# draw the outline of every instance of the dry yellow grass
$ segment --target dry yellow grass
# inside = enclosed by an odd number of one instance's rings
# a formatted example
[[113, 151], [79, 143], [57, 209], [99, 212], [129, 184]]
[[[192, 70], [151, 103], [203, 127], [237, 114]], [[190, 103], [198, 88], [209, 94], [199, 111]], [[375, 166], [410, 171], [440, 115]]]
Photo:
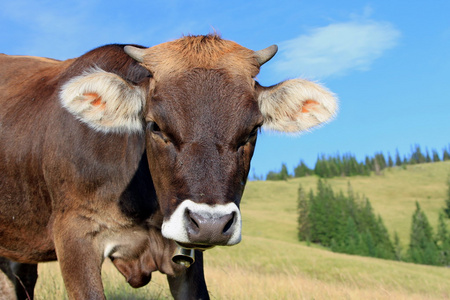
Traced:
[[[450, 268], [425, 266], [333, 253], [316, 246], [309, 247], [297, 241], [296, 224], [296, 208], [297, 190], [300, 182], [306, 189], [315, 188], [317, 178], [310, 177], [282, 182], [249, 182], [242, 202], [243, 224], [243, 241], [239, 245], [231, 247], [218, 247], [205, 252], [205, 267], [206, 279], [212, 299], [450, 299]], [[419, 201], [434, 227], [436, 223], [438, 210], [442, 207], [446, 188], [445, 181], [450, 170], [450, 162], [435, 164], [408, 166], [407, 170], [400, 169], [386, 170], [383, 176], [361, 177], [350, 178], [354, 191], [365, 194], [370, 200], [376, 212], [382, 216], [391, 234], [395, 228], [401, 237], [404, 245], [408, 243], [409, 228], [415, 201]], [[151, 283], [144, 288], [135, 290], [128, 286], [122, 277], [109, 262], [102, 270], [107, 299], [172, 299], [164, 275], [154, 274]], [[39, 270], [40, 275], [36, 291], [36, 299], [65, 299], [64, 290], [57, 263], [41, 264]], [[337, 178], [329, 181], [333, 188], [346, 190], [349, 178]]]
[[[230, 248], [215, 248], [206, 254], [206, 278], [212, 299], [450, 299], [450, 269], [396, 262], [332, 253], [328, 251], [309, 247], [299, 244], [293, 245], [286, 242], [273, 243], [263, 238], [246, 237], [241, 245]], [[165, 276], [155, 273], [149, 286], [139, 289], [133, 289], [126, 284], [124, 279], [109, 262], [103, 268], [103, 276], [107, 299], [171, 299]], [[36, 299], [66, 299], [57, 263], [41, 264], [39, 270], [40, 276], [36, 292]]]
[[[165, 276], [159, 273], [154, 273], [152, 280], [147, 286], [137, 289], [130, 287], [123, 276], [117, 271], [111, 262], [107, 260], [104, 264], [102, 270], [102, 277], [106, 295], [108, 300], [126, 300], [153, 299], [155, 300], [172, 299]], [[39, 264], [38, 270], [39, 276], [35, 291], [35, 300], [59, 300], [68, 299], [66, 294], [58, 263], [55, 262]]]
[[211, 294], [218, 299], [446, 299], [450, 298], [450, 269], [425, 266], [332, 253], [328, 251], [297, 244], [295, 245], [285, 242], [272, 243], [262, 238], [247, 237], [242, 245], [228, 249], [219, 248], [213, 250], [206, 257], [207, 264], [206, 275]]

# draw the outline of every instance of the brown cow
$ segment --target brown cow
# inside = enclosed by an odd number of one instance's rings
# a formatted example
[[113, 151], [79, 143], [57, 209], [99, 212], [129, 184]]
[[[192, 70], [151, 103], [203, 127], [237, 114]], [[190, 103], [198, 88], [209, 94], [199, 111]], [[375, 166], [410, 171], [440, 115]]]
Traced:
[[169, 274], [169, 282], [174, 298], [208, 298], [203, 276], [202, 253], [196, 250], [196, 262], [189, 268], [172, 264], [167, 257], [177, 243], [184, 247], [203, 250], [218, 245], [235, 245], [241, 240], [241, 219], [239, 204], [246, 181], [258, 131], [261, 126], [279, 131], [299, 132], [320, 124], [335, 116], [336, 100], [330, 92], [314, 83], [299, 79], [289, 80], [271, 87], [262, 87], [254, 80], [261, 66], [276, 53], [276, 45], [256, 52], [214, 35], [186, 37], [149, 48], [133, 46], [109, 45], [95, 49], [78, 58], [62, 61], [33, 57], [0, 55], [0, 234], [0, 255], [22, 263], [35, 263], [58, 259], [69, 299], [104, 299], [100, 272], [104, 257], [111, 257], [120, 271], [127, 277], [131, 275], [130, 283], [137, 286], [148, 280], [147, 273], [156, 269]]

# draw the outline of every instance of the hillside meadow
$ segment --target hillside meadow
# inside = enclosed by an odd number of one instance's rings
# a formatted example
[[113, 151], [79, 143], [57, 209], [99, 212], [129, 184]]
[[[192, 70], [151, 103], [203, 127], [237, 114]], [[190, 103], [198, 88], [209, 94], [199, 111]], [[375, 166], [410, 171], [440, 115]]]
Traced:
[[[241, 204], [243, 219], [243, 240], [239, 245], [231, 247], [217, 247], [205, 253], [205, 267], [206, 279], [212, 299], [450, 299], [450, 268], [427, 266], [333, 253], [314, 245], [309, 246], [297, 241], [296, 221], [297, 191], [300, 183], [307, 191], [317, 185], [317, 177], [307, 177], [281, 181], [249, 182]], [[439, 209], [443, 206], [447, 187], [446, 181], [450, 171], [450, 161], [430, 164], [413, 165], [402, 168], [385, 169], [381, 176], [338, 178], [328, 180], [336, 192], [340, 190], [346, 192], [349, 180], [355, 192], [368, 197], [376, 213], [381, 215], [391, 235], [396, 230], [405, 250], [408, 244], [411, 219], [417, 200], [425, 212], [432, 226], [436, 227]], [[155, 272], [151, 283], [144, 288], [132, 289], [110, 263], [106, 262], [103, 269], [103, 277], [107, 299], [172, 299], [164, 276]], [[36, 299], [66, 299], [57, 263], [46, 263], [39, 266], [39, 278], [36, 290]]]

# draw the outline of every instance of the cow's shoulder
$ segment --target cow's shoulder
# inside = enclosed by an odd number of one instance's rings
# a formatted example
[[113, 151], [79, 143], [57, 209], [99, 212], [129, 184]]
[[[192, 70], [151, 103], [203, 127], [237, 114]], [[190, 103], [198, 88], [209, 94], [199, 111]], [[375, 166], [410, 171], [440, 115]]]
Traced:
[[[131, 83], [136, 84], [141, 83], [143, 79], [151, 75], [149, 71], [143, 67], [123, 51], [125, 44], [110, 44], [96, 48], [73, 60], [71, 64], [65, 72], [66, 77], [70, 78], [88, 72], [93, 69], [100, 69], [104, 71], [118, 75], [125, 80]], [[137, 45], [135, 47], [143, 47]]]
[[4, 90], [8, 89], [9, 91], [24, 88], [29, 90], [31, 85], [35, 84], [38, 81], [42, 81], [43, 77], [45, 81], [56, 76], [64, 70], [65, 66], [69, 65], [73, 60], [66, 61], [62, 61], [46, 58], [31, 56], [8, 55], [2, 54], [0, 57], [0, 64], [2, 67], [0, 79], [0, 85]]

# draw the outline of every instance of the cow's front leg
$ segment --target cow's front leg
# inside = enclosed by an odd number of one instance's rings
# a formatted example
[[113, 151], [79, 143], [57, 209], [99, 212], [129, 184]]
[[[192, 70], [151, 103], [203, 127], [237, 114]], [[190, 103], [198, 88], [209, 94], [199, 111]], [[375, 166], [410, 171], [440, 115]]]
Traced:
[[14, 275], [11, 269], [10, 261], [4, 257], [0, 257], [0, 299], [9, 299], [13, 300], [17, 299], [16, 296], [14, 288]]
[[203, 255], [201, 251], [195, 250], [195, 262], [184, 272], [176, 276], [167, 276], [171, 292], [174, 299], [179, 300], [210, 299], [209, 296], [204, 276]]
[[34, 290], [38, 276], [37, 268], [37, 264], [27, 264], [14, 262], [10, 262], [11, 268], [15, 277], [15, 287], [16, 295], [18, 300], [30, 300], [34, 299]]
[[56, 219], [53, 228], [55, 246], [56, 252], [65, 286], [69, 299], [78, 299], [101, 300], [105, 299], [101, 277], [101, 267], [103, 260], [103, 255], [102, 250], [99, 246], [98, 237], [100, 230], [92, 220], [79, 215], [72, 217], [67, 215]]
[[[0, 257], [0, 299], [32, 300], [34, 297], [34, 289], [37, 279], [37, 264], [28, 264], [15, 262], [2, 257]], [[12, 288], [14, 285], [14, 292]]]

